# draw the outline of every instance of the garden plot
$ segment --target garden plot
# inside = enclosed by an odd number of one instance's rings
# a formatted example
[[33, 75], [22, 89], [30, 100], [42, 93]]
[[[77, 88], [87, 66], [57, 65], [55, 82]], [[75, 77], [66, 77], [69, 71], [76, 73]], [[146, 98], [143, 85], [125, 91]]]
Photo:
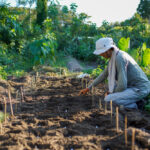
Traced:
[[[143, 149], [150, 149], [150, 116], [147, 112], [135, 111], [126, 111], [121, 109], [114, 104], [104, 102], [103, 97], [106, 88], [104, 84], [101, 84], [89, 94], [84, 96], [78, 96], [79, 92], [89, 81], [89, 79], [84, 80], [73, 78], [59, 78], [40, 76], [32, 82], [31, 77], [19, 79], [11, 78], [10, 80], [13, 84], [14, 91], [11, 96], [14, 114], [14, 116], [2, 124], [0, 138], [0, 150], [24, 150], [37, 149], [66, 150], [88, 149], [91, 150], [120, 150]], [[9, 100], [6, 93], [1, 92], [1, 96], [5, 96], [7, 101]], [[20, 85], [24, 89], [20, 90]], [[18, 89], [18, 94], [16, 97], [16, 92]], [[9, 104], [7, 104], [7, 109], [9, 109]]]

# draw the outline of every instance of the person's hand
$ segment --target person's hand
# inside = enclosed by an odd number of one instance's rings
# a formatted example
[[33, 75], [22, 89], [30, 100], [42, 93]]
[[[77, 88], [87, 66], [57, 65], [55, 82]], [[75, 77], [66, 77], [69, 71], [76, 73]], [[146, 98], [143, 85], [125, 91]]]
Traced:
[[89, 93], [89, 88], [88, 88], [81, 90], [79, 93], [79, 95], [83, 94], [84, 96], [88, 91]]
[[105, 93], [105, 97], [110, 94], [108, 91]]

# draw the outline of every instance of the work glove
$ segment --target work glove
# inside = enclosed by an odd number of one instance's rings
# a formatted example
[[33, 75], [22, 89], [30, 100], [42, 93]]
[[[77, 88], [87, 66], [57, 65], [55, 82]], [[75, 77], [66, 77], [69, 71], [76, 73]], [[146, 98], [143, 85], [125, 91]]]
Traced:
[[79, 92], [79, 95], [83, 94], [84, 96], [88, 91], [89, 93], [89, 88], [86, 88], [82, 90]]

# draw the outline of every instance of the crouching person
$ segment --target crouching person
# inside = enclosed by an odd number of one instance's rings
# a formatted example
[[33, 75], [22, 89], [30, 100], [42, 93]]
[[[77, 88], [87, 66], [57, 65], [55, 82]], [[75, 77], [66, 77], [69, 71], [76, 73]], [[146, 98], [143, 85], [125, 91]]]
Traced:
[[109, 90], [106, 95], [104, 99], [104, 100], [108, 102], [112, 100], [112, 102], [116, 103], [117, 105], [121, 105], [125, 107], [125, 108], [134, 109], [138, 109], [136, 102], [140, 101], [143, 98], [147, 96], [150, 92], [150, 82], [145, 74], [139, 66], [131, 56], [127, 53], [118, 49], [114, 44], [113, 39], [108, 37], [106, 38], [100, 38], [100, 39], [96, 41], [96, 49], [94, 52], [95, 55], [99, 55], [107, 59], [109, 59], [109, 62], [107, 67], [88, 87], [88, 88], [81, 90], [79, 94], [86, 94], [94, 85], [94, 87], [106, 79], [108, 79], [108, 88]]

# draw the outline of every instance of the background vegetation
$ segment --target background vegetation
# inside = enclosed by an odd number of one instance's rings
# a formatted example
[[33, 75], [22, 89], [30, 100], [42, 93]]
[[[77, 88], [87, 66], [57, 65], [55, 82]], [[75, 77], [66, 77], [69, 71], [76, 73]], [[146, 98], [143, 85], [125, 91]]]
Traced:
[[[98, 27], [93, 23], [87, 20], [90, 18], [87, 14], [83, 13], [78, 14], [76, 11], [78, 6], [74, 3], [71, 4], [70, 7], [66, 6], [61, 6], [57, 0], [17, 0], [17, 7], [12, 7], [6, 3], [1, 3], [0, 6], [0, 66], [0, 75], [3, 79], [10, 75], [15, 75], [19, 76], [24, 74], [26, 72], [31, 71], [34, 67], [45, 64], [48, 64], [52, 66], [56, 66], [62, 56], [66, 56], [70, 55], [84, 62], [96, 62], [99, 66], [100, 70], [104, 68], [107, 62], [102, 58], [98, 58], [92, 54], [95, 47], [95, 41], [99, 38], [108, 36], [113, 38], [117, 46], [121, 49], [127, 52], [134, 57], [134, 58], [147, 74], [149, 77], [150, 71], [150, 14], [150, 0], [141, 0], [136, 12], [131, 18], [121, 22], [108, 23], [105, 19], [100, 27]], [[31, 7], [35, 5], [37, 7]]]

